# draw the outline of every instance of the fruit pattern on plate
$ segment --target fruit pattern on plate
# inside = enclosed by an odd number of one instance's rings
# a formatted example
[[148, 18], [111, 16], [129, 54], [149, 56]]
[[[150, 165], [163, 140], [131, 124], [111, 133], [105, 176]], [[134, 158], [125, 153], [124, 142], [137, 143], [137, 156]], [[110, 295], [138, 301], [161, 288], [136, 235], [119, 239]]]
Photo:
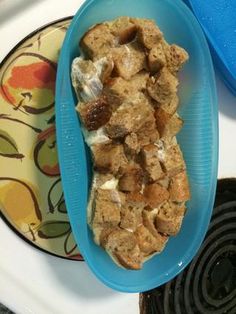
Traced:
[[62, 257], [80, 260], [82, 259], [73, 237], [64, 201], [58, 162], [55, 128], [54, 102], [57, 62], [61, 46], [67, 29], [72, 19], [68, 18], [50, 24], [31, 34], [14, 48], [2, 62], [0, 72], [0, 211], [10, 225], [28, 240], [40, 248], [44, 250]]

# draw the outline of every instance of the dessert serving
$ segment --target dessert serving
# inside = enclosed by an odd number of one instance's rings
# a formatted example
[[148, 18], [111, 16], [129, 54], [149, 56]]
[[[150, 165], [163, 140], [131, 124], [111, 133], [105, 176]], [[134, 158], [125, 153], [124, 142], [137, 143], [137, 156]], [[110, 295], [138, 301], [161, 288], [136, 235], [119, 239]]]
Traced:
[[121, 17], [114, 20], [95, 25], [86, 32], [80, 42], [81, 55], [72, 61], [72, 83], [78, 98], [77, 108], [85, 141], [90, 148], [93, 160], [94, 173], [87, 210], [88, 223], [94, 233], [94, 241], [105, 249], [115, 263], [124, 268], [137, 270], [141, 268], [144, 262], [164, 249], [169, 237], [179, 233], [186, 209], [185, 202], [190, 199], [190, 194], [185, 162], [176, 136], [183, 126], [183, 122], [177, 112], [179, 101], [177, 93], [179, 84], [177, 73], [188, 59], [188, 53], [177, 45], [167, 43], [162, 33], [153, 20], [139, 18]]

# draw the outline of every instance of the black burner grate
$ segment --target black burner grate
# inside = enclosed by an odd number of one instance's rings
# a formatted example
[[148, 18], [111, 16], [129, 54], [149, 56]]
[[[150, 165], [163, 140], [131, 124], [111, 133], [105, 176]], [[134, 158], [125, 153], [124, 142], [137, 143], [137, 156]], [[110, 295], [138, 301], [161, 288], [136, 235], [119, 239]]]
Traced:
[[211, 222], [205, 239], [197, 255], [186, 269], [170, 282], [158, 288], [142, 294], [140, 300], [141, 313], [146, 314], [221, 314], [225, 313], [236, 314], [236, 179], [227, 179], [218, 182], [215, 206]]

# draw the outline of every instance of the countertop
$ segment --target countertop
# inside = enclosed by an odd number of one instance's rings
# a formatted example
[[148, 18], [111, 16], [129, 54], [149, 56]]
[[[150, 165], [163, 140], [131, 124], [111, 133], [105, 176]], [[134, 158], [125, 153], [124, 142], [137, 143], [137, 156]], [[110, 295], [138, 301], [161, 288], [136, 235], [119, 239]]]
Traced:
[[[124, 294], [113, 291], [99, 282], [89, 270], [85, 263], [65, 260], [44, 253], [29, 245], [20, 238], [0, 219], [0, 301], [17, 313], [25, 314], [29, 313], [44, 314], [77, 313], [98, 314], [102, 313], [117, 314], [139, 314], [138, 294]], [[23, 38], [32, 31], [48, 23], [63, 17], [74, 15], [83, 1], [79, 0], [61, 1], [60, 5], [57, 0], [0, 0], [0, 36], [1, 40], [0, 53], [0, 60]], [[219, 177], [236, 177], [236, 150], [233, 137], [236, 132], [236, 98], [226, 88], [217, 74], [216, 76], [219, 104], [220, 151], [219, 160]]]

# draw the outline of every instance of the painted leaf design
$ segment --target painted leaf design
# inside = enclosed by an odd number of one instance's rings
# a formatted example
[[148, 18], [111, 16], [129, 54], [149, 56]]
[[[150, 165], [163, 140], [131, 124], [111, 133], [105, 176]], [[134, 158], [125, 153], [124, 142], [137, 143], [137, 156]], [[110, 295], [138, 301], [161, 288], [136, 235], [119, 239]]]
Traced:
[[58, 204], [58, 208], [57, 206], [59, 212], [63, 213], [67, 213], [67, 211], [64, 199]]
[[69, 255], [73, 253], [73, 252], [77, 247], [77, 246], [74, 239], [73, 234], [71, 231], [66, 237], [64, 244], [64, 250], [67, 255]]
[[41, 238], [47, 239], [61, 237], [65, 235], [71, 230], [70, 223], [65, 221], [47, 221], [43, 223], [38, 227], [38, 236]]
[[2, 130], [0, 130], [0, 155], [5, 157], [21, 159], [24, 158], [24, 155], [19, 153], [16, 142], [14, 140], [8, 133]]
[[61, 184], [61, 177], [54, 182], [49, 190], [48, 195], [48, 202], [49, 212], [53, 213], [55, 210], [56, 208], [59, 212], [63, 213], [67, 213], [67, 211], [65, 205], [64, 197]]

